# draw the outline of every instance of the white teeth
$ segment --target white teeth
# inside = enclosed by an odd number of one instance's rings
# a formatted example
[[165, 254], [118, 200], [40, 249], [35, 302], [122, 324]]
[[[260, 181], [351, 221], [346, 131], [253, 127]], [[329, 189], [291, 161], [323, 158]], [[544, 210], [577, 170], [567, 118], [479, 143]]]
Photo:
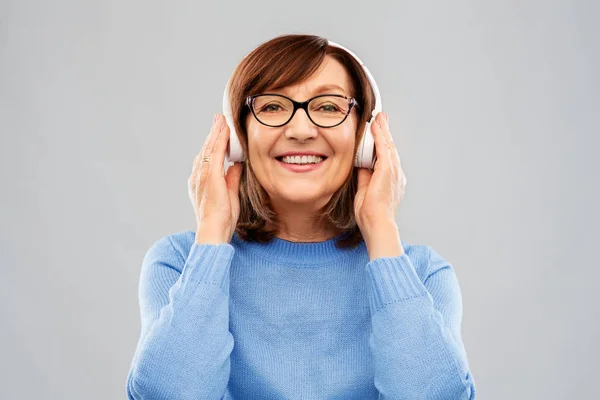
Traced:
[[323, 158], [319, 156], [314, 156], [311, 155], [307, 156], [286, 156], [282, 158], [282, 162], [290, 164], [312, 164], [322, 162]]

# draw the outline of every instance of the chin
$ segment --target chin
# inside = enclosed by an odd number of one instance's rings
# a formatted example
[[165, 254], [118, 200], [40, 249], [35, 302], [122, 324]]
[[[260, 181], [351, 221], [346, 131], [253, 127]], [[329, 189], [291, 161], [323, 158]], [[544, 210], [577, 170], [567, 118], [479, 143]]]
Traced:
[[322, 202], [327, 197], [323, 191], [318, 188], [314, 187], [314, 184], [307, 185], [297, 184], [292, 187], [287, 187], [281, 191], [279, 191], [278, 197], [282, 200], [290, 203], [305, 204], [313, 204]]
[[320, 195], [318, 194], [312, 195], [311, 193], [307, 193], [299, 197], [297, 194], [292, 194], [280, 197], [284, 200], [291, 203], [306, 204], [312, 204], [317, 203], [320, 199], [324, 198]]

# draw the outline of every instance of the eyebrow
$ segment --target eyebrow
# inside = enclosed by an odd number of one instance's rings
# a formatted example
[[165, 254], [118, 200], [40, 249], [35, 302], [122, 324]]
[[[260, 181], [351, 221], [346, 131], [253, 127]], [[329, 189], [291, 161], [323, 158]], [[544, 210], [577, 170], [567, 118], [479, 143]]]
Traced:
[[346, 94], [346, 90], [338, 85], [332, 84], [326, 84], [318, 87], [313, 90], [313, 94], [319, 94], [333, 90], [337, 90], [341, 91], [345, 96]]
[[[324, 84], [317, 87], [312, 90], [312, 96], [316, 95], [321, 94], [326, 92], [337, 91], [346, 96], [350, 96], [346, 93], [346, 90], [340, 86], [335, 84]], [[274, 90], [277, 92], [282, 92], [285, 94], [287, 94], [285, 90]]]

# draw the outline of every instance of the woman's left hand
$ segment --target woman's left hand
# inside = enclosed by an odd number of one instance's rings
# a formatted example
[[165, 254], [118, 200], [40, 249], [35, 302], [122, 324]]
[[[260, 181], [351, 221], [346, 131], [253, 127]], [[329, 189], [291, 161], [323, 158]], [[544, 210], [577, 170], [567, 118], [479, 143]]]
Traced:
[[370, 128], [373, 133], [377, 158], [372, 172], [366, 168], [359, 168], [358, 175], [358, 186], [354, 204], [355, 219], [363, 235], [367, 235], [383, 223], [395, 223], [396, 210], [404, 195], [406, 183], [406, 178], [402, 169], [399, 155], [389, 129], [388, 119], [384, 112], [379, 112]]

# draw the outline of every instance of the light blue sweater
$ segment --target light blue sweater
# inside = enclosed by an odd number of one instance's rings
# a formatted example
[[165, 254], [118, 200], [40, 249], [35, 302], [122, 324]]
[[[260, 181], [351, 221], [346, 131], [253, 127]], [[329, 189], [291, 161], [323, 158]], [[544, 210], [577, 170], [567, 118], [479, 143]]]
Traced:
[[139, 284], [141, 333], [126, 382], [128, 398], [137, 400], [264, 399], [452, 399], [475, 399], [475, 386], [461, 337], [462, 299], [454, 268], [429, 246], [402, 244], [406, 252], [398, 257], [383, 257], [370, 261], [364, 241], [355, 249], [345, 250], [335, 248], [335, 238], [319, 243], [298, 243], [276, 238], [268, 244], [245, 242], [235, 234], [229, 244], [195, 244], [195, 231], [186, 231], [165, 236], [153, 244], [143, 259]]

